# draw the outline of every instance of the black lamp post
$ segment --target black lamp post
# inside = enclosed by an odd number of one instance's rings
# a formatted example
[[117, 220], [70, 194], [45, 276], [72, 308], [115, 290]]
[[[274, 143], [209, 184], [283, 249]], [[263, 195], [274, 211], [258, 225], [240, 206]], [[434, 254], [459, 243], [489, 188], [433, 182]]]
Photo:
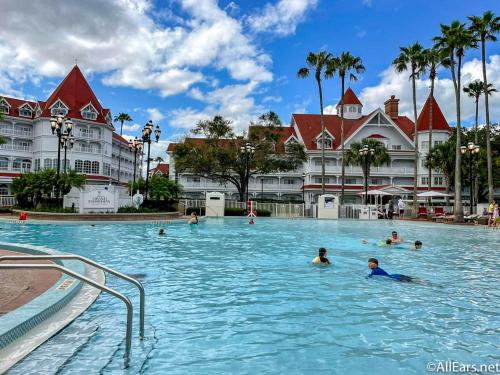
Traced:
[[133, 167], [134, 165], [133, 181], [133, 185], [135, 185], [136, 179], [136, 173], [137, 153], [142, 154], [143, 144], [136, 136], [133, 141], [129, 141], [129, 150], [134, 153], [134, 162]]
[[246, 202], [248, 202], [248, 198], [249, 194], [248, 190], [249, 182], [249, 167], [250, 159], [253, 155], [255, 151], [255, 147], [249, 143], [244, 144], [246, 145], [240, 147], [241, 154], [245, 157], [246, 165], [246, 178], [245, 176], [246, 182]]
[[302, 173], [302, 183], [303, 181], [302, 188], [302, 200], [304, 204], [305, 202], [305, 183], [306, 173]]
[[69, 147], [72, 149], [74, 145], [74, 137], [71, 135], [65, 133], [65, 134], [62, 135], [61, 140], [61, 145], [64, 149], [64, 173], [68, 172], [67, 171], [67, 148]]
[[478, 154], [480, 147], [472, 142], [468, 142], [467, 146], [461, 146], [461, 153], [465, 155], [466, 154], [470, 155], [469, 156], [469, 169], [470, 191], [470, 215], [474, 214], [473, 213], [473, 208], [474, 204], [473, 199], [473, 179], [472, 166], [473, 156], [477, 154]]
[[363, 160], [365, 169], [365, 205], [369, 204], [368, 203], [368, 195], [367, 197], [368, 189], [369, 167], [369, 166], [371, 162], [371, 159], [375, 152], [374, 148], [370, 150], [368, 145], [363, 145], [363, 146], [359, 151], [360, 156]]
[[[72, 130], [73, 124], [71, 120], [62, 115], [57, 115], [52, 117], [51, 117], [50, 121], [52, 133], [53, 134], [57, 135], [58, 139], [57, 145], [58, 143], [57, 170], [57, 178], [59, 178], [60, 172], [60, 161], [61, 155], [62, 139], [63, 135], [69, 138]], [[63, 130], [63, 124], [66, 127]]]
[[[144, 126], [142, 133], [142, 140], [144, 144], [147, 143], [148, 145], [147, 165], [147, 169], [145, 189], [145, 200], [149, 199], [148, 198], [148, 189], [149, 177], [150, 155], [150, 151], [152, 139], [153, 130], [154, 126], [151, 120]], [[157, 125], [154, 131], [155, 141], [157, 143], [160, 137], [161, 131], [158, 125]]]
[[261, 177], [261, 200], [265, 199], [264, 198], [263, 192], [264, 188], [263, 190], [264, 181], [264, 177]]

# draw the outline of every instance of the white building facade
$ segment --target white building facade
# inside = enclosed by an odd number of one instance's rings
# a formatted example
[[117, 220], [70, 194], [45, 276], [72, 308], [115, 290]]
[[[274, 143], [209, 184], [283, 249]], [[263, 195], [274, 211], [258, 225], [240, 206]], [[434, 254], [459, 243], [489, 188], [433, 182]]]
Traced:
[[[127, 183], [133, 179], [134, 171], [134, 155], [129, 149], [127, 141], [115, 132], [110, 110], [102, 107], [79, 68], [76, 65], [46, 101], [34, 101], [0, 96], [0, 112], [2, 116], [0, 123], [0, 136], [7, 142], [0, 146], [0, 195], [11, 195], [10, 185], [13, 179], [23, 173], [50, 168], [56, 169], [58, 162], [58, 137], [51, 132], [50, 117], [61, 113], [73, 122], [71, 134], [74, 138], [74, 147], [61, 148], [60, 163], [60, 170], [71, 169], [86, 176], [87, 184], [103, 184], [116, 183], [118, 179], [118, 162], [121, 147], [120, 183]], [[136, 162], [136, 177], [140, 176], [140, 160]]]
[[[348, 89], [344, 97], [344, 122], [345, 148], [349, 149], [354, 142], [360, 142], [366, 138], [373, 138], [383, 143], [392, 159], [389, 166], [371, 167], [368, 183], [371, 190], [394, 186], [398, 192], [404, 192], [409, 198], [413, 191], [415, 146], [414, 141], [414, 122], [398, 113], [398, 100], [393, 96], [384, 103], [384, 110], [379, 108], [363, 115], [363, 105], [352, 90]], [[289, 126], [283, 128], [282, 142], [286, 145], [291, 142], [298, 142], [305, 147], [308, 159], [299, 170], [283, 173], [253, 176], [249, 183], [249, 197], [254, 199], [258, 198], [300, 201], [304, 199], [306, 203], [317, 202], [317, 198], [321, 193], [321, 156], [322, 152], [320, 116], [315, 114], [293, 114]], [[325, 175], [326, 193], [341, 194], [341, 129], [340, 108], [337, 104], [337, 115], [325, 115]], [[204, 198], [206, 192], [217, 191], [225, 193], [227, 199], [240, 199], [237, 191], [232, 184], [221, 184], [204, 177], [187, 174], [175, 174], [175, 160], [170, 157], [170, 179], [176, 179], [183, 187], [184, 195], [193, 198]], [[418, 190], [428, 190], [428, 172], [424, 165], [425, 158], [429, 148], [428, 142], [429, 124], [429, 98], [421, 111], [418, 121], [419, 141], [419, 162], [417, 166]], [[345, 201], [349, 203], [361, 203], [361, 194], [364, 190], [364, 179], [361, 167], [347, 165], [345, 169]], [[446, 141], [452, 132], [435, 99], [433, 105], [433, 146]], [[432, 190], [445, 190], [444, 176], [438, 171], [433, 171]], [[167, 152], [171, 157], [175, 144], [170, 144]]]

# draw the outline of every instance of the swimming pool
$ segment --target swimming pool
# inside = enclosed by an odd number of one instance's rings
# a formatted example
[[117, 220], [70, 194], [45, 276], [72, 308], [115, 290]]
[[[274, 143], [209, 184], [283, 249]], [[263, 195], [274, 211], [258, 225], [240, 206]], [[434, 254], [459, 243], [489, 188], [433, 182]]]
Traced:
[[[88, 341], [64, 363], [58, 374], [98, 373], [189, 374], [423, 374], [428, 362], [451, 361], [473, 364], [500, 363], [500, 298], [498, 257], [500, 253], [500, 232], [485, 229], [387, 221], [371, 222], [257, 219], [255, 225], [248, 225], [244, 219], [206, 219], [195, 233], [185, 223], [166, 226], [166, 236], [158, 237], [158, 226], [136, 224], [67, 225], [1, 225], [2, 241], [41, 245], [86, 256], [123, 272], [137, 275], [145, 286], [147, 295], [146, 340], [140, 345], [134, 344], [130, 370], [121, 370], [125, 319], [123, 303], [103, 294], [73, 325], [93, 333]], [[44, 352], [43, 346], [24, 361], [24, 368], [39, 369], [58, 354], [79, 332], [74, 329], [61, 332], [68, 337]], [[366, 278], [368, 257], [376, 257], [387, 272], [418, 276], [424, 284], [401, 283], [385, 278]], [[394, 228], [407, 240], [421, 239], [425, 245], [422, 251], [411, 251], [406, 248], [383, 248], [376, 245], [376, 241], [387, 237]], [[310, 262], [322, 245], [328, 249], [332, 267], [311, 266]], [[108, 286], [126, 291], [135, 303], [139, 300], [135, 288], [109, 277]], [[371, 244], [361, 245], [360, 238], [367, 238]]]

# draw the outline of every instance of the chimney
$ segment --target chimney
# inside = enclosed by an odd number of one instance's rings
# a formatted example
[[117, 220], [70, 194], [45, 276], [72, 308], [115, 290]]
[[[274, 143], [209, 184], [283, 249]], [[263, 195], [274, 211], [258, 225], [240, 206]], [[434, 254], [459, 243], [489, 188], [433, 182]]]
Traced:
[[397, 118], [398, 116], [398, 105], [399, 99], [396, 99], [394, 95], [391, 95], [390, 99], [388, 100], [384, 103], [385, 107], [385, 113], [391, 117], [392, 118]]

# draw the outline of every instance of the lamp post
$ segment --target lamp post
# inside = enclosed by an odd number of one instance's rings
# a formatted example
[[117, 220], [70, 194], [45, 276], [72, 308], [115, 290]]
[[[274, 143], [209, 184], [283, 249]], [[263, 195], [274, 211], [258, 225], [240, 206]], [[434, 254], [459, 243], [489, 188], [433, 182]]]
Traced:
[[473, 208], [474, 204], [473, 199], [473, 193], [472, 164], [473, 156], [476, 155], [479, 151], [480, 147], [472, 142], [468, 142], [467, 146], [461, 146], [461, 152], [463, 155], [468, 154], [469, 156], [469, 169], [470, 191], [470, 215], [474, 214], [473, 213]]
[[[154, 126], [151, 120], [144, 126], [142, 133], [142, 140], [144, 144], [146, 143], [148, 144], [147, 165], [145, 191], [145, 200], [149, 199], [148, 198], [148, 189], [149, 177], [150, 155], [150, 151], [152, 139], [153, 130]], [[157, 144], [160, 137], [161, 131], [158, 125], [157, 125], [154, 131], [155, 141]]]
[[263, 190], [264, 181], [264, 177], [261, 176], [261, 200], [265, 199], [264, 198], [263, 192], [264, 188]]
[[136, 136], [133, 141], [129, 141], [129, 150], [134, 153], [134, 162], [133, 167], [134, 165], [133, 181], [133, 185], [135, 185], [136, 179], [136, 172], [137, 166], [136, 168], [137, 158], [137, 154], [138, 154], [142, 153], [143, 145], [143, 144]]
[[61, 145], [64, 149], [64, 173], [68, 172], [67, 171], [67, 150], [68, 146], [72, 149], [74, 145], [74, 137], [71, 135], [65, 133], [65, 134], [62, 135], [61, 140]]
[[302, 198], [304, 204], [305, 202], [305, 182], [306, 174], [304, 171], [302, 174], [302, 183], [303, 181], [302, 188]]
[[368, 145], [365, 144], [359, 151], [359, 153], [362, 159], [363, 159], [365, 171], [365, 205], [369, 204], [368, 203], [368, 198], [367, 196], [368, 190], [369, 166], [371, 162], [371, 159], [375, 152], [374, 148], [370, 149]]
[[248, 202], [248, 198], [249, 192], [248, 193], [249, 179], [249, 167], [250, 159], [253, 155], [255, 151], [255, 147], [249, 143], [244, 144], [246, 145], [240, 147], [241, 154], [245, 157], [246, 167], [245, 179], [246, 181], [246, 202]]
[[[72, 130], [73, 124], [71, 120], [63, 115], [58, 115], [51, 117], [50, 122], [51, 126], [52, 134], [55, 134], [58, 138], [58, 143], [57, 141], [58, 146], [57, 167], [57, 178], [59, 178], [60, 172], [60, 162], [62, 142], [62, 136], [64, 135], [69, 138]], [[66, 127], [63, 130], [63, 124]]]

